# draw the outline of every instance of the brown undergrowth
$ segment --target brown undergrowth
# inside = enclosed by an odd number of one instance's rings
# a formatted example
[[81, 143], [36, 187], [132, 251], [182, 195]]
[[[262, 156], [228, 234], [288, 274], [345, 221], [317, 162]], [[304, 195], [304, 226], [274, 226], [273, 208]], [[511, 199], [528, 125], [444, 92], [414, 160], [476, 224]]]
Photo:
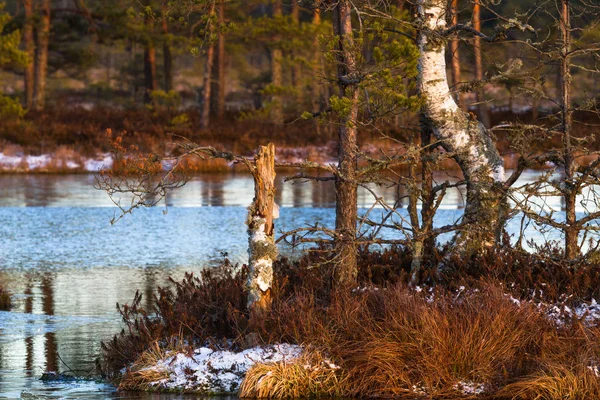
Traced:
[[[549, 261], [516, 251], [494, 252], [467, 260], [451, 259], [447, 275], [416, 288], [409, 288], [405, 282], [410, 263], [405, 249], [398, 248], [381, 253], [361, 252], [360, 286], [351, 290], [332, 289], [329, 278], [326, 248], [310, 254], [295, 262], [280, 260], [277, 264], [273, 308], [262, 320], [249, 321], [244, 291], [245, 268], [235, 270], [229, 265], [220, 270], [205, 270], [199, 279], [188, 276], [181, 282], [173, 282], [173, 288], [160, 290], [155, 302], [154, 317], [141, 308], [139, 295], [132, 305], [119, 308], [128, 326], [122, 334], [104, 345], [101, 368], [111, 379], [119, 379], [120, 368], [130, 366], [126, 380], [148, 363], [149, 354], [158, 354], [175, 338], [189, 346], [207, 345], [219, 348], [243, 349], [253, 343], [296, 343], [305, 347], [305, 354], [296, 362], [257, 364], [246, 375], [241, 394], [248, 397], [315, 397], [332, 396], [421, 398], [578, 399], [598, 398], [600, 383], [597, 366], [600, 360], [600, 329], [575, 318], [565, 319], [563, 326], [556, 326], [533, 301], [516, 303], [510, 295], [524, 299], [540, 300], [533, 292], [537, 284], [547, 290], [545, 301], [563, 298], [566, 292], [571, 298], [588, 299], [596, 294], [598, 279], [593, 263], [583, 264], [576, 270], [569, 266], [549, 265]], [[134, 379], [137, 388], [144, 388], [144, 379]], [[502, 265], [505, 272], [496, 271]], [[482, 276], [494, 276], [484, 281]]]

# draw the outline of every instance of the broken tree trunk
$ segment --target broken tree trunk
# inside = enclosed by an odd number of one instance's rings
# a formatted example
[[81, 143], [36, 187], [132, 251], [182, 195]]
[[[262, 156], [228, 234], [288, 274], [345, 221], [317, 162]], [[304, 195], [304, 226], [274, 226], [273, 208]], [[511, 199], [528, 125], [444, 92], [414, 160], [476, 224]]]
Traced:
[[492, 137], [484, 125], [460, 109], [451, 95], [446, 74], [445, 47], [446, 41], [441, 33], [446, 29], [445, 13], [447, 0], [420, 0], [417, 2], [419, 17], [423, 24], [419, 32], [418, 43], [420, 53], [418, 86], [423, 99], [423, 111], [424, 122], [428, 124], [434, 136], [453, 157], [461, 169], [467, 184], [467, 200], [463, 220], [465, 226], [458, 235], [456, 244], [463, 247], [477, 248], [486, 247], [493, 244], [499, 240], [505, 211], [504, 178], [504, 163], [496, 148]]
[[250, 207], [247, 220], [249, 240], [249, 269], [247, 285], [248, 289], [248, 308], [255, 313], [261, 313], [269, 309], [271, 302], [271, 290], [273, 278], [273, 263], [277, 255], [277, 250], [274, 237], [274, 219], [278, 218], [278, 209], [274, 201], [275, 189], [275, 146], [270, 142], [266, 147], [261, 145], [256, 156], [252, 172], [254, 180], [255, 194], [253, 202]]

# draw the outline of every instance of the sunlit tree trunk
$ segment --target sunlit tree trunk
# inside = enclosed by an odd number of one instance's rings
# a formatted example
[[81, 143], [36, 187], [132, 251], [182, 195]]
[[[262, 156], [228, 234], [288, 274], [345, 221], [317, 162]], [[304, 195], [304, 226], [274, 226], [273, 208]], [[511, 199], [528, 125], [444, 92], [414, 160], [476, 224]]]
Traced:
[[[319, 44], [318, 35], [315, 35], [313, 42], [313, 48], [314, 54], [312, 62], [312, 68], [313, 76], [311, 81], [312, 103], [312, 111], [317, 114], [321, 109], [321, 85], [319, 80], [322, 70], [322, 58], [319, 49]], [[315, 28], [315, 29], [321, 25], [320, 9], [316, 8], [313, 12], [313, 17], [312, 22]], [[319, 126], [317, 122], [317, 127]]]
[[457, 244], [463, 247], [477, 247], [488, 246], [499, 240], [500, 228], [503, 222], [504, 202], [505, 198], [503, 194], [504, 164], [489, 133], [482, 123], [473, 119], [458, 107], [450, 92], [446, 74], [445, 49], [445, 40], [441, 40], [439, 33], [446, 28], [445, 12], [446, 8], [446, 0], [418, 0], [418, 13], [423, 22], [423, 29], [419, 29], [418, 44], [420, 53], [418, 85], [423, 101], [424, 122], [428, 125], [436, 139], [440, 141], [445, 150], [451, 153], [461, 169], [467, 183], [467, 200], [463, 220], [466, 226], [459, 234]]
[[[457, 91], [458, 85], [461, 81], [461, 69], [459, 53], [459, 40], [455, 35], [450, 41], [450, 52], [452, 63], [451, 61], [452, 82], [453, 86], [456, 93], [455, 97], [459, 106], [459, 107], [463, 108], [464, 104], [463, 98], [463, 94], [461, 91]], [[458, 22], [458, 0], [451, 0], [451, 10], [452, 24], [457, 26]]]
[[216, 56], [216, 66], [215, 71], [216, 78], [214, 81], [212, 92], [212, 107], [215, 114], [219, 119], [223, 118], [225, 111], [226, 74], [225, 64], [226, 60], [225, 45], [225, 36], [221, 30], [225, 23], [224, 16], [225, 11], [224, 8], [224, 2], [219, 2], [218, 15], [219, 27]]
[[358, 157], [357, 146], [357, 123], [359, 104], [359, 93], [357, 84], [351, 83], [344, 83], [356, 77], [356, 61], [354, 53], [354, 42], [352, 26], [351, 4], [349, 0], [339, 0], [333, 11], [333, 24], [334, 34], [339, 38], [338, 65], [338, 78], [341, 97], [349, 98], [351, 102], [349, 109], [340, 122], [338, 145], [338, 175], [335, 182], [336, 192], [336, 245], [335, 280], [342, 285], [356, 285], [358, 273], [356, 237], [357, 205], [357, 161]]
[[[149, 37], [144, 44], [144, 83], [145, 87], [144, 98], [144, 103], [148, 104], [152, 101], [151, 95], [153, 91], [157, 90], [158, 86], [156, 68], [156, 49], [153, 40]], [[147, 31], [147, 35], [151, 36], [153, 25], [149, 15], [146, 15], [144, 21], [145, 28]]]
[[255, 313], [261, 313], [268, 309], [272, 303], [271, 294], [273, 279], [273, 263], [277, 255], [277, 250], [274, 237], [274, 219], [278, 218], [278, 211], [274, 201], [275, 195], [275, 149], [271, 142], [267, 147], [261, 145], [255, 159], [253, 173], [255, 194], [253, 202], [249, 209], [248, 221], [249, 247], [248, 296], [248, 307]]
[[[302, 71], [301, 64], [297, 61], [293, 63], [292, 71], [292, 84], [296, 92], [296, 97], [302, 105], [304, 100], [303, 98], [302, 77]], [[292, 21], [296, 29], [299, 29], [300, 25], [300, 7], [299, 0], [293, 0], [291, 13]]]
[[168, 39], [168, 23], [166, 17], [163, 12], [162, 27], [164, 37], [163, 48], [163, 59], [164, 81], [164, 90], [167, 92], [173, 89], [173, 61], [170, 43]]
[[208, 40], [208, 44], [206, 56], [203, 79], [203, 99], [201, 113], [200, 127], [204, 129], [208, 128], [210, 124], [210, 103], [211, 95], [212, 75], [212, 71], [214, 59], [214, 41], [211, 39], [214, 32], [213, 18], [215, 10], [215, 4], [214, 0], [211, 4], [209, 12], [210, 18], [208, 24], [208, 30], [207, 34]]
[[153, 91], [157, 90], [156, 63], [156, 50], [154, 44], [148, 41], [144, 48], [144, 79], [145, 85], [144, 102], [148, 104], [152, 101], [151, 95]]
[[25, 51], [29, 59], [28, 63], [25, 67], [24, 74], [25, 102], [25, 106], [27, 109], [31, 109], [33, 105], [34, 83], [34, 70], [35, 48], [33, 22], [33, 0], [24, 0], [23, 3], [24, 7], [25, 19], [23, 30], [23, 39]]
[[566, 223], [566, 227], [564, 231], [565, 237], [565, 257], [569, 259], [575, 259], [580, 253], [578, 242], [579, 227], [576, 222], [576, 199], [577, 191], [574, 187], [575, 169], [576, 168], [571, 140], [572, 119], [571, 100], [571, 84], [572, 78], [570, 66], [571, 36], [570, 11], [570, 0], [560, 0], [560, 32], [562, 41], [561, 58], [561, 65], [560, 70], [561, 74], [560, 87], [561, 96], [560, 100], [561, 114], [561, 125], [565, 179], [562, 191], [565, 199]]
[[[283, 85], [282, 61], [283, 57], [281, 49], [276, 46], [271, 50], [271, 81], [273, 88], [277, 91], [281, 89]], [[274, 95], [272, 98], [271, 119], [273, 123], [280, 125], [284, 122], [282, 95]], [[273, 11], [272, 13], [274, 18], [280, 18], [283, 14], [281, 0], [273, 0]]]
[[[476, 98], [478, 114], [480, 120], [488, 129], [491, 125], [489, 111], [485, 99], [483, 88], [479, 87], [476, 91]], [[475, 70], [476, 80], [480, 83], [483, 79], [483, 68], [481, 50], [481, 39], [479, 36], [475, 35], [473, 39], [473, 47], [475, 62]], [[473, 8], [473, 28], [478, 31], [481, 31], [480, 7], [481, 3], [480, 0], [475, 0]]]
[[48, 48], [51, 24], [51, 0], [42, 0], [41, 6], [39, 12], [40, 17], [37, 29], [35, 58], [34, 69], [34, 82], [32, 107], [37, 110], [43, 109], [45, 105], [48, 58]]

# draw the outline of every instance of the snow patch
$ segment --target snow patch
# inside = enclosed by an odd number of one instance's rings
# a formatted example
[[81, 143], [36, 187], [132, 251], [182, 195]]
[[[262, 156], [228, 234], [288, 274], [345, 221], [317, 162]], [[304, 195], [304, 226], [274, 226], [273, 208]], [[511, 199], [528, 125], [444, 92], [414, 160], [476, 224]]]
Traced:
[[179, 353], [168, 357], [160, 361], [157, 365], [147, 368], [149, 370], [166, 370], [169, 374], [169, 378], [150, 383], [158, 389], [162, 389], [211, 394], [236, 394], [246, 373], [255, 363], [276, 362], [291, 360], [298, 358], [302, 352], [302, 347], [295, 345], [283, 344], [260, 347], [256, 347], [239, 352], [220, 350], [215, 351], [206, 347], [197, 348], [192, 355]]

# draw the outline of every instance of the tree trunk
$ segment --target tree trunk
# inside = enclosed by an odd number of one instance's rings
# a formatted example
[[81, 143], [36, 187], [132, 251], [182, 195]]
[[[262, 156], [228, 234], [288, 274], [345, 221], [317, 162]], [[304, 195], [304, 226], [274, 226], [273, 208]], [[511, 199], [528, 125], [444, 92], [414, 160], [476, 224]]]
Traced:
[[357, 281], [358, 270], [357, 263], [356, 229], [357, 213], [357, 124], [359, 101], [359, 92], [356, 84], [344, 84], [341, 78], [356, 75], [356, 61], [353, 52], [354, 44], [351, 20], [351, 5], [349, 0], [340, 0], [333, 11], [333, 23], [334, 35], [339, 37], [338, 67], [340, 96], [351, 99], [351, 107], [340, 123], [338, 146], [338, 174], [335, 181], [336, 193], [336, 248], [335, 279], [339, 285], [355, 285]]
[[[457, 36], [454, 36], [450, 42], [451, 63], [452, 83], [455, 93], [455, 98], [460, 108], [464, 108], [463, 93], [457, 89], [459, 89], [459, 84], [461, 81], [461, 70], [459, 52], [459, 40]], [[452, 0], [451, 5], [451, 10], [452, 24], [457, 26], [458, 22], [458, 0]]]
[[[158, 86], [156, 68], [156, 51], [155, 44], [151, 36], [152, 36], [154, 26], [149, 14], [147, 12], [144, 18], [144, 27], [148, 36], [144, 44], [144, 84], [145, 88], [144, 95], [144, 102], [147, 104], [151, 103], [152, 99], [151, 95], [153, 91], [157, 90]], [[149, 0], [145, 0], [144, 4], [150, 8], [150, 4]]]
[[154, 45], [151, 41], [145, 44], [144, 51], [144, 79], [145, 85], [144, 102], [148, 105], [152, 100], [151, 95], [153, 91], [157, 90], [156, 63], [156, 50]]
[[51, 0], [43, 0], [41, 5], [40, 14], [40, 21], [37, 30], [36, 40], [37, 42], [35, 55], [33, 99], [32, 106], [35, 110], [39, 110], [43, 109], [45, 105], [46, 87], [48, 60], [48, 48], [51, 23]]
[[[305, 103], [303, 97], [304, 93], [302, 86], [302, 70], [300, 62], [294, 61], [292, 69], [292, 84], [295, 90], [295, 94], [299, 104]], [[299, 29], [300, 25], [300, 7], [299, 0], [292, 0], [292, 7], [291, 14], [292, 20], [296, 29]]]
[[222, 31], [224, 24], [224, 2], [220, 2], [218, 10], [219, 30], [218, 36], [216, 58], [216, 67], [214, 71], [216, 78], [213, 82], [212, 95], [212, 101], [211, 101], [214, 114], [220, 119], [223, 118], [225, 111], [225, 101], [226, 83], [225, 64], [226, 60], [225, 45], [225, 36]]
[[26, 109], [31, 109], [33, 105], [34, 85], [34, 70], [35, 48], [33, 22], [33, 0], [24, 0], [23, 2], [24, 6], [25, 20], [23, 31], [23, 40], [26, 53], [29, 59], [24, 71], [25, 104]]
[[580, 251], [578, 241], [579, 227], [576, 219], [576, 201], [577, 191], [574, 186], [575, 170], [575, 163], [571, 138], [572, 119], [571, 100], [571, 83], [572, 79], [570, 65], [571, 36], [570, 13], [570, 0], [561, 0], [560, 5], [561, 7], [560, 30], [562, 42], [561, 57], [561, 84], [560, 88], [561, 94], [560, 102], [561, 110], [561, 125], [565, 179], [562, 191], [565, 198], [566, 228], [564, 232], [565, 236], [565, 257], [568, 259], [573, 259], [580, 255]]
[[[274, 47], [271, 52], [271, 83], [275, 91], [281, 90], [283, 84], [282, 61], [283, 57], [281, 48]], [[271, 117], [272, 122], [278, 125], [282, 125], [284, 121], [282, 96], [278, 94], [272, 96]], [[273, 0], [273, 18], [281, 18], [283, 14], [280, 0]]]
[[249, 270], [247, 286], [248, 290], [248, 308], [255, 313], [261, 313], [267, 310], [271, 304], [271, 290], [273, 279], [273, 262], [277, 256], [277, 250], [274, 238], [274, 219], [278, 218], [278, 209], [274, 202], [275, 192], [275, 149], [273, 144], [269, 143], [267, 147], [261, 145], [255, 159], [255, 164], [253, 172], [255, 194], [253, 202], [250, 207], [247, 221], [249, 240]]
[[446, 4], [444, 0], [417, 0], [418, 11], [425, 27], [419, 30], [418, 43], [420, 53], [418, 85], [423, 101], [422, 111], [424, 120], [446, 151], [450, 152], [460, 167], [467, 183], [467, 200], [463, 220], [465, 227], [458, 236], [457, 246], [479, 248], [491, 245], [498, 241], [505, 203], [505, 197], [503, 193], [504, 169], [503, 160], [500, 156], [488, 131], [479, 121], [473, 120], [458, 107], [450, 92], [446, 74], [445, 51], [445, 43], [435, 32], [446, 29], [445, 15]]
[[164, 90], [168, 92], [173, 89], [173, 61], [172, 56], [171, 49], [168, 37], [168, 25], [165, 14], [163, 12], [162, 28], [164, 36], [163, 49], [163, 59], [164, 81]]
[[214, 59], [214, 43], [212, 39], [212, 36], [214, 32], [214, 28], [212, 18], [215, 11], [215, 3], [213, 0], [209, 12], [210, 17], [208, 24], [208, 47], [206, 53], [203, 81], [203, 97], [200, 126], [203, 129], [207, 129], [210, 124], [210, 104], [211, 94], [212, 74], [212, 70]]
[[[313, 113], [317, 113], [321, 111], [321, 83], [318, 81], [322, 71], [322, 58], [319, 49], [319, 42], [318, 35], [315, 35], [313, 42], [313, 46], [314, 56], [312, 62], [313, 79], [311, 80], [312, 84], [312, 109]], [[321, 25], [320, 9], [316, 8], [313, 12], [313, 18], [312, 23], [316, 29]], [[318, 121], [316, 125], [317, 129], [319, 126]]]
[[[478, 114], [480, 120], [485, 127], [489, 128], [491, 125], [489, 111], [485, 99], [483, 87], [478, 87], [476, 91], [476, 98]], [[475, 70], [476, 80], [481, 83], [483, 79], [483, 69], [481, 51], [481, 40], [479, 36], [474, 35], [473, 46], [475, 61]], [[481, 31], [480, 8], [480, 0], [475, 0], [473, 8], [473, 28], [478, 31]]]

